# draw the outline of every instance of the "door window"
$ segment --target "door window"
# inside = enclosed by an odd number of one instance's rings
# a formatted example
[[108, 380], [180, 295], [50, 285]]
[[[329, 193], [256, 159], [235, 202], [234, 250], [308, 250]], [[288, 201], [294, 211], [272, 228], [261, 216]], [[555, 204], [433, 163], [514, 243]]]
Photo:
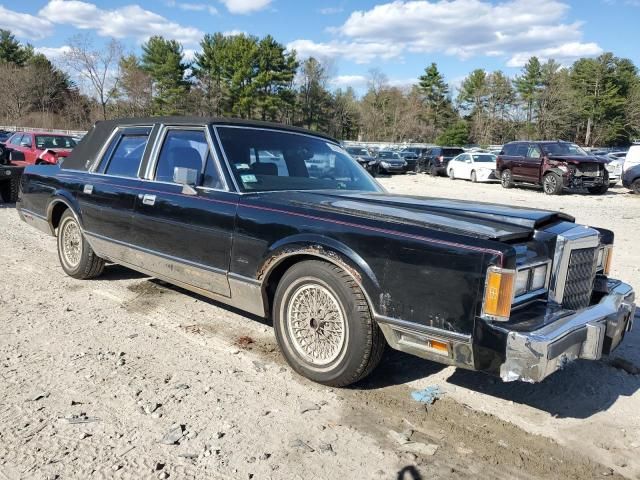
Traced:
[[155, 175], [155, 180], [165, 182], [174, 183], [174, 168], [179, 167], [193, 169], [199, 173], [197, 184], [206, 187], [218, 189], [222, 188], [219, 171], [217, 165], [210, 152], [204, 130], [190, 130], [176, 129], [167, 131], [158, 159]]
[[32, 142], [31, 135], [29, 134], [24, 134], [21, 139], [20, 141], [20, 145], [27, 148], [31, 148], [32, 146]]
[[136, 178], [148, 139], [148, 135], [123, 135], [116, 139], [117, 144], [113, 150], [113, 153], [109, 159], [104, 173], [109, 175]]
[[526, 157], [528, 152], [528, 145], [522, 143], [517, 145], [516, 150], [514, 154], [516, 156]]
[[529, 146], [529, 147], [527, 155], [528, 158], [534, 158], [539, 159], [541, 155], [541, 151], [539, 147], [537, 145], [533, 144]]

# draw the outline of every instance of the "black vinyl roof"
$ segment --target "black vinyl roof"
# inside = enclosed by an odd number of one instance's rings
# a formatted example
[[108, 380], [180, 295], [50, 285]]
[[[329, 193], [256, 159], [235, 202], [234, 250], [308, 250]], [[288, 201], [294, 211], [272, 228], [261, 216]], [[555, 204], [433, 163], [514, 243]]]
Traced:
[[126, 118], [98, 121], [89, 131], [68, 157], [62, 163], [62, 169], [86, 170], [96, 159], [103, 146], [116, 127], [152, 126], [156, 124], [175, 125], [188, 125], [199, 126], [212, 124], [217, 125], [227, 125], [260, 128], [267, 128], [290, 132], [307, 134], [332, 141], [338, 143], [335, 139], [327, 135], [302, 128], [269, 122], [230, 118], [186, 116], [158, 116], [154, 117]]

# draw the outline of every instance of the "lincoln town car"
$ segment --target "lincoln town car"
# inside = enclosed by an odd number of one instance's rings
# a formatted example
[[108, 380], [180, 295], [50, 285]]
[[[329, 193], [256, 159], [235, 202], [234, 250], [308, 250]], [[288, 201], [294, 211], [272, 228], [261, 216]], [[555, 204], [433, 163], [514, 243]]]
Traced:
[[55, 165], [28, 165], [22, 177], [17, 208], [22, 220], [55, 237], [62, 270], [75, 279], [97, 278], [108, 263], [119, 264], [272, 321], [275, 336], [285, 361], [298, 373], [324, 385], [345, 386], [363, 379], [377, 366], [387, 346], [436, 362], [495, 375], [507, 381], [539, 382], [578, 358], [597, 360], [615, 350], [632, 326], [635, 308], [633, 287], [610, 276], [615, 235], [606, 229], [578, 224], [566, 213], [457, 200], [387, 193], [332, 137], [278, 124], [214, 118], [159, 117], [98, 122], [67, 158]]

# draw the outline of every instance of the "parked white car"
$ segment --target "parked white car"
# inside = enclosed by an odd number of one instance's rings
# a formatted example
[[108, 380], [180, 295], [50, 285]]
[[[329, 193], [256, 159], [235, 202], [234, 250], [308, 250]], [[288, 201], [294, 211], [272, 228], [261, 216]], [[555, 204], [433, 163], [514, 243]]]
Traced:
[[451, 179], [465, 179], [474, 182], [479, 182], [496, 180], [495, 172], [496, 168], [496, 155], [489, 153], [477, 153], [472, 152], [460, 154], [448, 163], [448, 174]]
[[620, 152], [607, 154], [607, 158], [611, 161], [605, 166], [609, 174], [610, 186], [616, 185], [621, 179], [623, 171], [623, 166], [625, 161], [626, 153], [625, 151], [621, 157]]

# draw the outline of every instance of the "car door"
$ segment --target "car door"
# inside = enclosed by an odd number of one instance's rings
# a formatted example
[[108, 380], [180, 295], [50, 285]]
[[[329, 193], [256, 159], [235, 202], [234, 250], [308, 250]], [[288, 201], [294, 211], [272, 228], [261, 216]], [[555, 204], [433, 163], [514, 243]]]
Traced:
[[79, 190], [76, 195], [81, 211], [85, 233], [95, 242], [100, 245], [100, 249], [112, 259], [127, 262], [129, 248], [133, 241], [131, 225], [135, 203], [140, 185], [139, 177], [142, 163], [145, 156], [152, 128], [148, 126], [138, 127], [116, 128], [106, 144], [96, 166], [85, 172], [74, 172], [80, 177]]
[[16, 133], [8, 140], [6, 144], [10, 151], [10, 158], [15, 161], [15, 160], [22, 161], [26, 161], [26, 149], [22, 142], [23, 137], [27, 136], [27, 134], [21, 133]]
[[465, 173], [464, 160], [465, 154], [461, 154], [456, 157], [449, 162], [448, 169], [448, 173], [453, 171], [455, 178], [464, 178]]
[[526, 182], [537, 183], [540, 181], [540, 172], [542, 152], [540, 148], [536, 143], [528, 144], [527, 153], [523, 161], [522, 173], [522, 177]]
[[522, 181], [526, 179], [526, 174], [525, 159], [528, 152], [528, 143], [520, 143], [515, 146], [513, 155], [511, 158], [512, 168], [513, 179]]
[[28, 133], [23, 135], [20, 143], [22, 147], [26, 162], [30, 164], [35, 164], [37, 160], [38, 154], [32, 133]]
[[[134, 223], [136, 254], [136, 264], [149, 271], [177, 283], [225, 296], [230, 296], [228, 276], [238, 194], [230, 192], [214, 149], [209, 128], [203, 125], [186, 127], [170, 126], [164, 127], [158, 138], [155, 158], [150, 159], [142, 188], [136, 199]], [[198, 178], [194, 189], [187, 189], [174, 181], [175, 167], [197, 170]]]

